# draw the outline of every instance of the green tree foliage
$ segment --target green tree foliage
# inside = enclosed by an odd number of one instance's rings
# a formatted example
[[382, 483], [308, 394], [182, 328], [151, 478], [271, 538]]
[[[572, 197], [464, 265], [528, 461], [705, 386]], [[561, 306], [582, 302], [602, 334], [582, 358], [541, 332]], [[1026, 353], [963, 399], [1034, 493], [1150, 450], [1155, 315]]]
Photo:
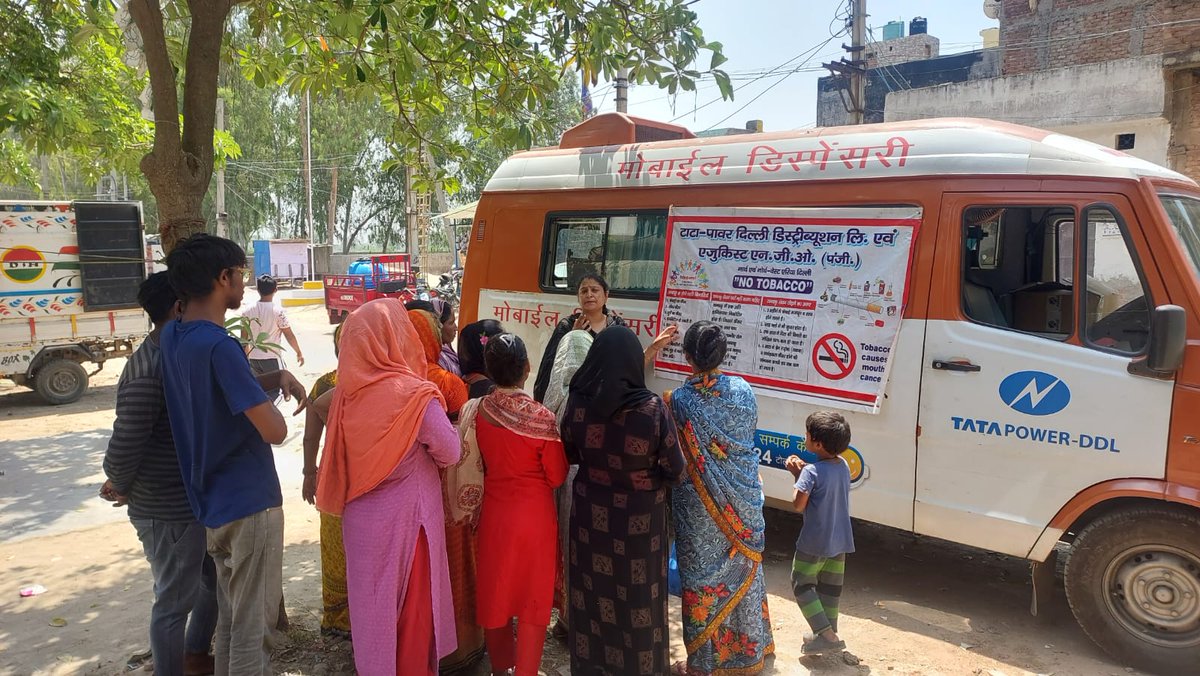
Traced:
[[0, 0], [0, 131], [0, 182], [39, 187], [45, 175], [31, 159], [38, 156], [73, 155], [64, 161], [77, 166], [87, 178], [94, 179], [112, 169], [136, 171], [138, 160], [150, 147], [152, 124], [142, 117], [138, 96], [147, 84], [145, 76], [125, 63], [123, 35], [111, 12], [95, 11], [85, 2], [42, 0]]
[[[440, 169], [427, 171], [426, 180], [436, 180], [452, 192], [460, 186], [448, 169], [469, 164], [481, 138], [498, 148], [527, 147], [553, 131], [551, 122], [533, 112], [553, 105], [564, 72], [575, 70], [591, 84], [628, 66], [632, 82], [657, 84], [671, 92], [694, 90], [697, 77], [711, 72], [726, 97], [732, 94], [720, 43], [706, 41], [686, 0], [331, 0], [129, 0], [125, 4], [140, 39], [123, 42], [114, 0], [3, 0], [29, 25], [13, 54], [25, 55], [28, 44], [43, 38], [49, 47], [35, 52], [34, 71], [53, 88], [68, 84], [52, 74], [72, 71], [66, 66], [99, 58], [108, 77], [88, 82], [88, 102], [62, 123], [30, 133], [46, 117], [28, 105], [14, 116], [14, 99], [7, 99], [0, 118], [23, 121], [16, 138], [38, 140], [48, 152], [79, 143], [104, 148], [106, 135], [120, 138], [113, 149], [142, 149], [148, 129], [140, 117], [130, 89], [141, 91], [139, 73], [115, 58], [124, 42], [137, 44], [133, 60], [147, 72], [154, 120], [152, 145], [138, 163], [157, 201], [164, 246], [168, 251], [178, 239], [205, 228], [204, 204], [217, 154], [235, 155], [232, 143], [214, 135], [215, 107], [223, 55], [232, 55], [244, 77], [259, 86], [283, 85], [293, 101], [306, 91], [321, 102], [336, 94], [349, 102], [377, 101], [386, 130], [384, 171], [437, 158]], [[245, 5], [248, 40], [226, 31], [235, 5]], [[28, 66], [17, 63], [18, 81], [28, 81]]]

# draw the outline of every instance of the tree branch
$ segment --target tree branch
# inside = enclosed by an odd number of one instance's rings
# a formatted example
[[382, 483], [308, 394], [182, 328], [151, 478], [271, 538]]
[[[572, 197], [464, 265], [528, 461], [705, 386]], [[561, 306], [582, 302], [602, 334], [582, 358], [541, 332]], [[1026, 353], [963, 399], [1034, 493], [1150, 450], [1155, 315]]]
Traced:
[[355, 235], [372, 219], [387, 208], [393, 205], [385, 204], [378, 207], [367, 215], [367, 216], [360, 220], [354, 231]]
[[188, 0], [191, 16], [191, 25], [188, 39], [183, 104], [184, 124], [182, 143], [182, 150], [196, 159], [193, 171], [198, 171], [197, 180], [203, 175], [203, 182], [206, 186], [213, 167], [213, 138], [218, 79], [221, 59], [220, 55], [225, 23], [232, 5], [230, 0]]
[[179, 112], [174, 68], [167, 49], [164, 27], [164, 18], [158, 0], [130, 0], [129, 11], [141, 36], [152, 93], [153, 110], [155, 121], [155, 148], [168, 151], [178, 149], [180, 141]]

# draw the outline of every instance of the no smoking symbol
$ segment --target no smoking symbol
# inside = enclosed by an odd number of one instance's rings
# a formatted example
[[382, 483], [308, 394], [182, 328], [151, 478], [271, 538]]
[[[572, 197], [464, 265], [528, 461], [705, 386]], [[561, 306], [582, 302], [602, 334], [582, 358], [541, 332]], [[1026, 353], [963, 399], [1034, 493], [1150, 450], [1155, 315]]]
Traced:
[[855, 367], [857, 356], [853, 344], [848, 337], [840, 334], [828, 334], [819, 339], [815, 344], [812, 354], [812, 359], [815, 369], [824, 377], [831, 380], [840, 380], [848, 376]]

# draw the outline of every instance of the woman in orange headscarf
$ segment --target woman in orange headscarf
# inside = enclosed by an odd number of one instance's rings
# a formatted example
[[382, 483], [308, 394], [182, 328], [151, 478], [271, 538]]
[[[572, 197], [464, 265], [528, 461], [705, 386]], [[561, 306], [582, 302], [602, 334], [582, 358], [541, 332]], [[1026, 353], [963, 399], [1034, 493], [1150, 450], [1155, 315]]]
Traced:
[[443, 505], [438, 468], [456, 463], [460, 455], [459, 439], [445, 412], [443, 395], [426, 377], [427, 366], [421, 343], [399, 300], [381, 298], [363, 305], [346, 320], [342, 334], [337, 384], [329, 414], [327, 434], [316, 490], [317, 507], [323, 512], [342, 516], [355, 665], [363, 676], [437, 673], [438, 660], [456, 649], [454, 613], [446, 554]]
[[[484, 650], [484, 633], [476, 619], [476, 563], [477, 541], [474, 520], [458, 521], [450, 517], [461, 499], [478, 501], [479, 496], [463, 496], [455, 484], [456, 473], [452, 467], [450, 472], [443, 471], [443, 486], [446, 552], [449, 565], [458, 648], [454, 653], [442, 659], [441, 668], [442, 672], [455, 671], [470, 666], [482, 657]], [[426, 377], [437, 386], [446, 403], [446, 410], [451, 420], [456, 421], [460, 411], [468, 399], [468, 389], [462, 379], [441, 367], [438, 362], [442, 348], [440, 320], [430, 312], [412, 308], [408, 314], [423, 349], [426, 362]], [[460, 457], [458, 464], [474, 460]]]

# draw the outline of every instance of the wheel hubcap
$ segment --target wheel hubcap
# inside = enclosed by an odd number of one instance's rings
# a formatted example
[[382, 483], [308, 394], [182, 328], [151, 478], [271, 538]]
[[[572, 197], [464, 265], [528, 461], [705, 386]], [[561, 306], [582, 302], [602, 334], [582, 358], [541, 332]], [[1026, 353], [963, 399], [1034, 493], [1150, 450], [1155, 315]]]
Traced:
[[54, 374], [50, 380], [50, 387], [53, 392], [60, 395], [67, 395], [74, 391], [76, 387], [76, 379], [72, 374], [63, 371]]
[[1180, 549], [1162, 546], [1148, 546], [1130, 549], [1114, 559], [1105, 571], [1106, 603], [1116, 619], [1130, 632], [1153, 644], [1173, 648], [1200, 645], [1200, 558]]

